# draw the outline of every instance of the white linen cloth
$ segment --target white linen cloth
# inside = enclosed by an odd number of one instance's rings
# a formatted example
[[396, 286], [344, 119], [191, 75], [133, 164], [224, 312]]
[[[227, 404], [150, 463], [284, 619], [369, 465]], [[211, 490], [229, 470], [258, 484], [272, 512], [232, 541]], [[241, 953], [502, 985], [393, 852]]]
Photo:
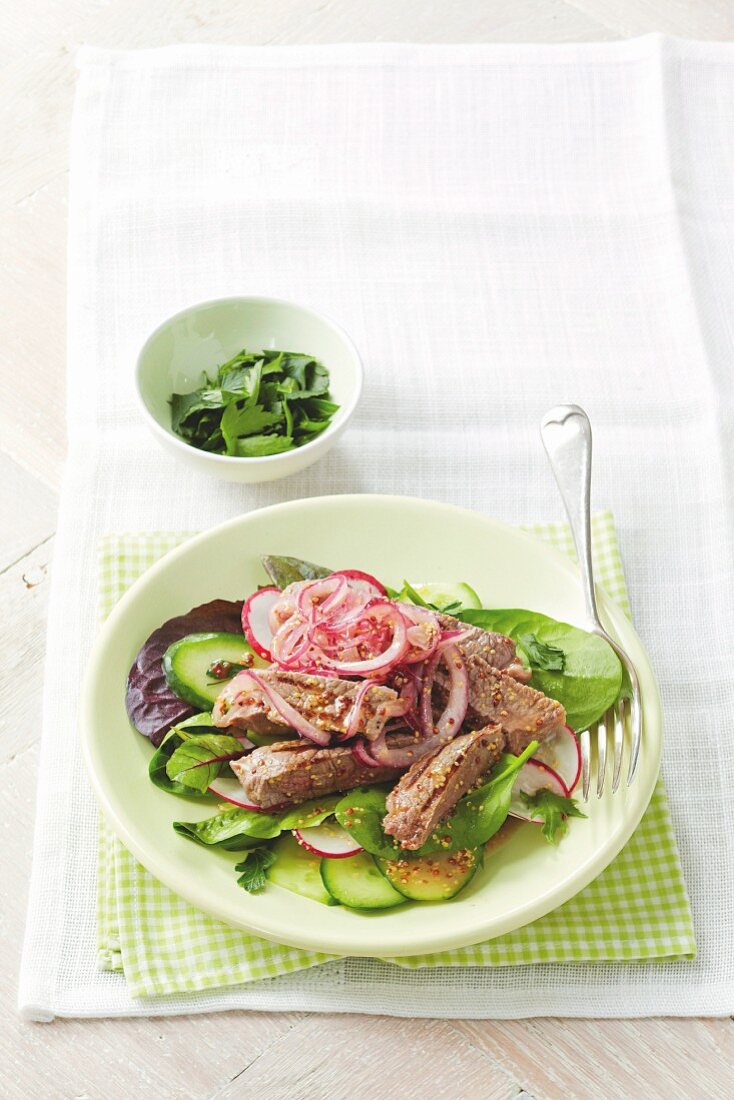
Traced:
[[[734, 1012], [733, 832], [731, 828], [734, 599], [732, 554], [734, 206], [734, 46], [673, 41], [654, 36], [622, 43], [549, 46], [372, 46], [245, 48], [178, 47], [134, 53], [84, 51], [73, 130], [69, 308], [69, 453], [54, 568], [34, 867], [19, 1000], [28, 1018], [192, 1012], [235, 1008], [335, 1010], [452, 1017], [687, 1015]], [[585, 405], [595, 426], [595, 505], [614, 508], [636, 621], [659, 677], [667, 719], [663, 769], [694, 910], [700, 955], [695, 962], [401, 972], [372, 961], [348, 960], [296, 975], [210, 994], [135, 1004], [119, 974], [97, 972], [95, 960], [96, 807], [80, 759], [76, 730], [78, 688], [96, 629], [94, 546], [110, 530], [199, 529], [263, 504], [315, 494], [364, 491], [413, 494], [468, 505], [516, 523], [561, 517], [561, 506], [537, 436], [541, 413], [561, 399]], [[330, 456], [301, 475], [260, 487], [229, 486], [188, 471], [158, 449], [142, 422], [132, 387], [135, 353], [152, 326], [190, 302], [234, 293], [271, 295], [299, 300], [337, 317], [354, 338], [366, 361], [366, 392], [354, 424]]]

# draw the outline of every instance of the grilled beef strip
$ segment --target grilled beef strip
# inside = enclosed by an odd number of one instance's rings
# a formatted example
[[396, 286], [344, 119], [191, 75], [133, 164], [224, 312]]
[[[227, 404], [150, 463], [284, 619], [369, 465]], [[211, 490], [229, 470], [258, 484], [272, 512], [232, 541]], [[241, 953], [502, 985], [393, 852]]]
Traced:
[[[309, 721], [320, 729], [338, 734], [345, 732], [360, 683], [339, 678], [269, 669], [257, 671], [258, 676]], [[279, 733], [290, 727], [252, 683], [246, 672], [237, 674], [221, 692], [213, 708], [213, 720], [216, 727], [234, 726], [262, 733]], [[375, 684], [368, 691], [361, 706], [361, 718], [359, 730], [370, 741], [379, 736], [389, 716], [384, 710], [397, 699], [397, 691]]]
[[438, 618], [443, 631], [463, 630], [465, 636], [457, 642], [459, 650], [464, 658], [479, 656], [495, 668], [506, 671], [510, 675], [522, 682], [527, 682], [533, 673], [524, 667], [517, 657], [515, 642], [504, 635], [464, 623], [449, 615], [441, 614]]
[[492, 722], [501, 725], [506, 739], [506, 751], [516, 755], [522, 752], [532, 740], [541, 741], [566, 721], [565, 709], [559, 702], [516, 680], [506, 672], [493, 667], [479, 656], [469, 656], [466, 663], [470, 681], [469, 706], [462, 729], [479, 729]]
[[[266, 809], [285, 804], [296, 804], [327, 794], [396, 779], [404, 769], [381, 766], [373, 767], [361, 763], [353, 754], [349, 745], [321, 748], [303, 741], [287, 741], [260, 748], [230, 764], [248, 797], [256, 804]], [[414, 736], [410, 733], [388, 734], [387, 743], [401, 748]]]
[[500, 725], [491, 724], [482, 729], [459, 735], [431, 755], [417, 761], [400, 779], [387, 798], [388, 813], [383, 820], [384, 831], [395, 838], [403, 849], [414, 850], [420, 848], [429, 838], [440, 821], [449, 815], [461, 797], [477, 783], [501, 756], [505, 738]]

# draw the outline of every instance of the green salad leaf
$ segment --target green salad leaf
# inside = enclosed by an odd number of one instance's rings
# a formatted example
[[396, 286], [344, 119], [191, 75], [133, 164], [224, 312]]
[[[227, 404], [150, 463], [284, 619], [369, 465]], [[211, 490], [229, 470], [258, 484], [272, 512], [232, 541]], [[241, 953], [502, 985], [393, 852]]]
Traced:
[[267, 880], [267, 871], [277, 858], [273, 851], [265, 847], [258, 847], [250, 850], [243, 861], [235, 865], [235, 871], [240, 873], [236, 883], [250, 893], [258, 892], [265, 887]]
[[167, 770], [168, 764], [175, 751], [181, 747], [188, 736], [197, 732], [215, 732], [210, 713], [200, 713], [192, 716], [172, 728], [154, 754], [149, 763], [149, 777], [154, 784], [161, 789], [174, 794], [193, 797], [201, 797], [206, 795], [206, 788], [202, 790], [171, 778]]
[[184, 394], [174, 393], [171, 397], [171, 424], [174, 432], [192, 446], [215, 453], [246, 457], [256, 457], [279, 453], [305, 444], [315, 438], [328, 427], [339, 406], [329, 398], [330, 375], [326, 367], [309, 355], [269, 349], [256, 354], [243, 350], [218, 368], [214, 379], [202, 374], [202, 384], [195, 392]]
[[299, 806], [276, 813], [268, 813], [236, 807], [231, 808], [198, 822], [173, 822], [173, 828], [181, 836], [208, 847], [216, 846], [232, 850], [245, 849], [275, 838], [282, 832], [317, 825], [333, 814], [341, 795], [337, 795], [311, 800]]
[[522, 795], [522, 798], [534, 815], [542, 817], [543, 821], [541, 833], [551, 843], [556, 844], [567, 831], [567, 817], [585, 818], [574, 799], [569, 797], [563, 797], [545, 788], [532, 796]]
[[223, 764], [242, 756], [245, 751], [241, 742], [229, 735], [204, 733], [196, 736], [185, 737], [174, 749], [166, 763], [166, 774], [173, 783], [204, 793], [219, 774]]
[[[512, 790], [519, 770], [537, 749], [538, 743], [534, 740], [518, 757], [505, 753], [491, 773], [488, 781], [480, 788], [461, 799], [448, 820], [451, 824], [451, 846], [461, 849], [479, 847], [488, 841], [500, 828], [508, 816]], [[443, 822], [439, 829], [443, 830]]]
[[450, 851], [480, 847], [498, 831], [508, 815], [512, 789], [518, 771], [537, 748], [537, 742], [532, 742], [520, 756], [504, 755], [490, 774], [490, 778], [483, 786], [467, 795], [458, 802], [452, 814], [438, 825], [434, 833], [423, 846], [413, 851], [402, 850], [393, 838], [384, 833], [382, 821], [386, 813], [386, 797], [390, 787], [359, 788], [347, 793], [336, 806], [335, 815], [339, 823], [369, 854], [390, 860], [399, 855], [401, 859], [419, 858], [440, 851]]
[[[521, 609], [463, 610], [458, 616], [464, 622], [508, 635], [518, 644], [520, 656], [525, 654], [532, 671], [531, 686], [558, 701], [566, 708], [568, 725], [579, 732], [588, 728], [618, 699], [622, 685], [622, 665], [607, 642], [597, 636], [539, 613]], [[522, 638], [532, 635], [536, 643], [563, 652], [563, 669], [551, 669], [539, 664], [537, 646], [530, 645], [535, 653], [535, 659], [525, 650]]]
[[393, 859], [402, 851], [394, 839], [383, 832], [382, 821], [387, 812], [386, 798], [391, 787], [377, 786], [353, 789], [341, 798], [335, 809], [335, 816], [340, 825], [370, 854], [387, 859]]

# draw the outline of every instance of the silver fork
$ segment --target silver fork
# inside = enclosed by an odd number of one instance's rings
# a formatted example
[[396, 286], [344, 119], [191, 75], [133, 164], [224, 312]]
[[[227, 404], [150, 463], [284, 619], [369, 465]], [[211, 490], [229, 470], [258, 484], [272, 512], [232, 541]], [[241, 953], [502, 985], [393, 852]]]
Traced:
[[[597, 798], [602, 796], [605, 783], [608, 741], [613, 737], [612, 793], [616, 792], [620, 783], [627, 711], [631, 728], [631, 744], [627, 783], [632, 784], [636, 773], [642, 734], [642, 717], [639, 682], [635, 668], [627, 654], [602, 626], [598, 612], [593, 575], [591, 548], [591, 480], [592, 434], [589, 418], [583, 409], [575, 405], [559, 405], [547, 412], [541, 423], [541, 437], [566, 509], [577, 553], [586, 607], [587, 629], [605, 640], [615, 651], [623, 666], [623, 690], [617, 703], [597, 723]], [[588, 802], [591, 774], [591, 732], [587, 730], [579, 734], [582, 763], [582, 787], [584, 800]]]

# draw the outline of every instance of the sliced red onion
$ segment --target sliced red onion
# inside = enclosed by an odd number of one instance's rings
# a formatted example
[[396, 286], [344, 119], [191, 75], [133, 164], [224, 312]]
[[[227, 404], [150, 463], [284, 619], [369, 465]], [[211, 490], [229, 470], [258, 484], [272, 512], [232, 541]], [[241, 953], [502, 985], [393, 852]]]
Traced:
[[420, 701], [420, 720], [424, 736], [429, 739], [434, 735], [435, 727], [432, 705], [432, 694], [435, 675], [442, 656], [440, 649], [426, 664], [423, 678]]
[[320, 729], [311, 723], [266, 683], [261, 678], [257, 673], [247, 670], [238, 675], [255, 685], [271, 706], [283, 719], [286, 723], [303, 737], [323, 747], [330, 743], [331, 737], [328, 732]]
[[359, 763], [372, 768], [381, 766], [379, 762], [373, 757], [367, 747], [367, 745], [363, 738], [358, 738], [351, 747], [352, 754]]
[[368, 616], [374, 620], [388, 620], [392, 626], [392, 641], [386, 650], [368, 659], [345, 662], [335, 661], [331, 666], [332, 670], [342, 675], [364, 675], [376, 672], [389, 671], [403, 656], [407, 643], [407, 634], [405, 622], [395, 605], [387, 600], [376, 601], [369, 607]]
[[[272, 654], [281, 667], [302, 670], [306, 664], [337, 675], [360, 676], [386, 675], [399, 664], [420, 663], [429, 658], [441, 643], [442, 637], [436, 614], [427, 609], [386, 599], [368, 576], [363, 576], [356, 571], [342, 571], [318, 580], [293, 584], [283, 593], [283, 598], [273, 609], [273, 626], [278, 620], [272, 643]], [[292, 615], [283, 618], [292, 607]]]
[[454, 643], [441, 648], [441, 656], [449, 671], [449, 695], [446, 706], [436, 725], [437, 730], [441, 740], [449, 740], [457, 734], [465, 718], [469, 703], [469, 678], [465, 662], [460, 652]]
[[338, 584], [330, 596], [328, 596], [318, 608], [318, 612], [321, 617], [325, 617], [330, 615], [336, 610], [342, 606], [349, 596], [350, 592], [348, 583], [346, 578], [342, 576], [334, 575], [332, 576], [338, 576]]
[[457, 643], [461, 640], [469, 636], [470, 631], [465, 629], [453, 629], [455, 630], [442, 631], [440, 643], [442, 645], [450, 642]]
[[359, 687], [350, 711], [344, 734], [341, 739], [347, 740], [355, 736], [359, 731], [361, 721], [364, 702], [369, 691], [374, 685], [370, 680], [365, 680]]
[[345, 579], [331, 576], [304, 583], [297, 596], [296, 602], [299, 613], [307, 619], [313, 619], [319, 612], [323, 612], [324, 606], [330, 598], [340, 591], [346, 592], [347, 586]]
[[311, 638], [308, 624], [301, 622], [295, 622], [293, 626], [287, 626], [279, 631], [274, 637], [271, 649], [274, 657], [278, 664], [285, 668], [295, 668], [300, 667], [301, 660], [307, 653], [311, 645]]
[[441, 739], [437, 733], [431, 738], [423, 738], [417, 737], [408, 745], [400, 748], [388, 746], [386, 739], [385, 730], [381, 734], [369, 747], [369, 752], [376, 761], [381, 765], [398, 768], [407, 768], [427, 754], [433, 751], [441, 745]]

